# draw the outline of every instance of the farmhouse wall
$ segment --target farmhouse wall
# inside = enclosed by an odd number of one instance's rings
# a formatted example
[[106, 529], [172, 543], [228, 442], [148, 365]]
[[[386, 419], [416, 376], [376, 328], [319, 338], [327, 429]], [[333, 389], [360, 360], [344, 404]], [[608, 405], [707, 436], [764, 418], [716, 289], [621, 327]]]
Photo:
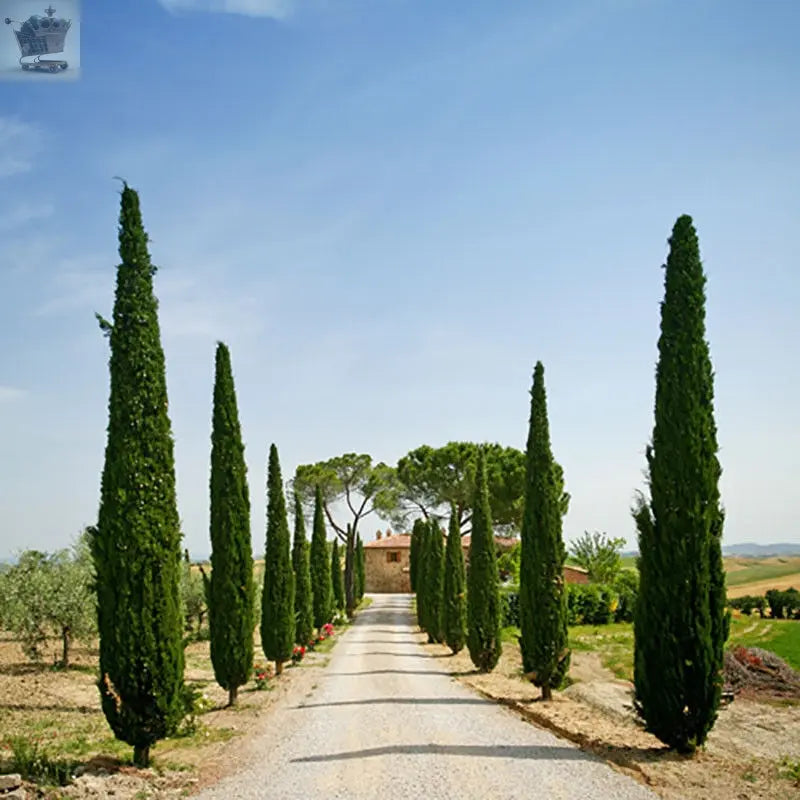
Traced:
[[365, 591], [373, 593], [411, 593], [409, 566], [410, 549], [406, 546], [395, 549], [388, 547], [373, 548], [365, 547]]

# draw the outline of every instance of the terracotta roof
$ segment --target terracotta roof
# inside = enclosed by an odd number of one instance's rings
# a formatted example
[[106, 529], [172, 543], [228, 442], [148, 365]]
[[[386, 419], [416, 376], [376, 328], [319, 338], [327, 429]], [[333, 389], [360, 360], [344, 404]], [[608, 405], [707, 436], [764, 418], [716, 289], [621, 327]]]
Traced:
[[[410, 548], [411, 534], [392, 534], [391, 536], [371, 541], [364, 544], [364, 548], [374, 548], [405, 549]], [[514, 538], [497, 536], [495, 539], [496, 544], [505, 547], [510, 547], [520, 540]], [[469, 547], [471, 537], [468, 535], [462, 537], [462, 547]]]
[[411, 534], [393, 534], [388, 537], [385, 536], [379, 539], [364, 543], [364, 548], [380, 548], [399, 549], [410, 548]]

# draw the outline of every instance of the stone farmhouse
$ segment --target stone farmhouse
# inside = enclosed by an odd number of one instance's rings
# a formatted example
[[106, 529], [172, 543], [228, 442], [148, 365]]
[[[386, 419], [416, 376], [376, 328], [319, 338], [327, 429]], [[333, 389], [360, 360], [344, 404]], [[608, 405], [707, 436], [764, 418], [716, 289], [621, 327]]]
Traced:
[[[365, 591], [369, 593], [410, 593], [410, 534], [394, 534], [388, 529], [385, 535], [378, 531], [376, 540], [364, 543], [365, 563]], [[584, 569], [572, 566], [564, 566], [565, 579], [569, 583], [588, 583], [588, 575]], [[494, 537], [499, 551], [509, 550], [519, 540], [514, 538]], [[463, 536], [462, 540], [465, 562], [468, 562], [470, 536]]]

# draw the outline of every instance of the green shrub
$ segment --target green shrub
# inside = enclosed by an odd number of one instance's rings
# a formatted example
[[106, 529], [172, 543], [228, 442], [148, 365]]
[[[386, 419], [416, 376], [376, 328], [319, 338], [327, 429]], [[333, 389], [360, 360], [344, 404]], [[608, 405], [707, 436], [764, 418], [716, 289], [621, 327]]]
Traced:
[[13, 773], [18, 773], [23, 779], [46, 785], [53, 785], [66, 786], [71, 782], [74, 769], [79, 765], [77, 761], [53, 758], [40, 745], [38, 741], [33, 741], [23, 736], [13, 736], [6, 740], [12, 752], [11, 761], [8, 772]]
[[500, 591], [501, 603], [501, 611], [502, 627], [520, 627], [519, 595], [517, 587], [504, 588]]

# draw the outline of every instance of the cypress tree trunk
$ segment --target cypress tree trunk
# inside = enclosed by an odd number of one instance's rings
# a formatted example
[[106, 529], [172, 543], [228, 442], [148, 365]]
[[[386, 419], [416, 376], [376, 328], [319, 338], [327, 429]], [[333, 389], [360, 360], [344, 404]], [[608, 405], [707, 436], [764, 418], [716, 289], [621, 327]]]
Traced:
[[451, 506], [451, 511], [445, 556], [444, 597], [444, 633], [446, 642], [454, 655], [462, 650], [466, 640], [466, 580], [460, 527], [455, 506]]
[[665, 296], [661, 308], [661, 330], [656, 381], [655, 420], [652, 445], [647, 448], [650, 501], [641, 496], [633, 512], [639, 535], [640, 586], [634, 621], [636, 706], [650, 732], [679, 752], [690, 753], [703, 744], [716, 719], [722, 686], [722, 655], [729, 622], [724, 612], [725, 586], [721, 554], [722, 512], [718, 487], [720, 472], [713, 407], [713, 374], [705, 331], [705, 277], [700, 259], [697, 236], [690, 217], [682, 215], [673, 227], [665, 275]]
[[103, 711], [116, 737], [133, 746], [136, 764], [147, 764], [151, 744], [175, 731], [184, 714], [182, 620], [179, 592], [181, 537], [175, 491], [173, 443], [169, 418], [165, 369], [153, 283], [156, 268], [151, 265], [136, 192], [125, 184], [122, 192], [119, 235], [121, 263], [118, 268], [113, 324], [98, 316], [101, 327], [110, 338], [110, 388], [108, 433], [98, 521], [92, 541], [92, 554], [96, 570], [100, 651], [100, 691]]
[[295, 641], [298, 645], [306, 645], [312, 640], [314, 624], [313, 603], [311, 583], [309, 544], [306, 540], [304, 518], [299, 496], [295, 494], [295, 527], [292, 560], [295, 582], [295, 618], [296, 622]]
[[355, 533], [349, 524], [347, 527], [345, 561], [345, 589], [346, 611], [348, 619], [352, 619], [354, 614], [355, 606]]
[[210, 654], [217, 683], [229, 692], [229, 705], [235, 704], [238, 686], [245, 685], [251, 676], [254, 655], [253, 634], [255, 625], [253, 564], [250, 519], [250, 506], [247, 473], [229, 350], [223, 343], [218, 343], [216, 354], [216, 371], [213, 406], [210, 501], [211, 573], [208, 584], [209, 604]]
[[314, 625], [318, 630], [324, 625], [331, 621], [333, 614], [333, 590], [330, 559], [327, 544], [326, 530], [321, 493], [317, 487], [315, 498], [315, 508], [312, 534], [310, 563], [313, 601]]
[[295, 635], [294, 600], [294, 577], [291, 563], [290, 540], [285, 501], [277, 448], [272, 443], [269, 456], [267, 526], [264, 581], [262, 597], [261, 637], [263, 650], [267, 659], [275, 661], [276, 675], [281, 675], [283, 663], [291, 658]]
[[338, 546], [338, 541], [334, 539], [331, 553], [330, 566], [330, 570], [335, 607], [340, 613], [345, 609], [345, 593]]
[[427, 555], [426, 578], [427, 583], [426, 606], [426, 627], [429, 637], [429, 642], [444, 642], [443, 624], [444, 620], [444, 541], [442, 532], [437, 521], [432, 518], [428, 522], [429, 532], [429, 547]]
[[499, 578], [495, 545], [491, 519], [484, 452], [481, 447], [478, 454], [475, 497], [472, 515], [472, 526], [469, 561], [467, 603], [468, 628], [467, 643], [471, 659], [480, 672], [489, 672], [495, 667], [501, 654]]
[[359, 534], [356, 541], [356, 599], [359, 603], [363, 598], [365, 591], [365, 556], [363, 543]]
[[566, 599], [563, 572], [566, 554], [562, 538], [561, 496], [563, 492], [551, 450], [544, 381], [544, 368], [540, 361], [536, 363], [533, 379], [529, 433], [527, 445], [525, 499], [521, 536], [520, 584], [519, 590], [521, 635], [520, 641], [524, 671], [537, 687], [541, 687], [543, 699], [550, 700], [552, 689], [560, 685], [567, 673], [570, 661], [568, 642]]

